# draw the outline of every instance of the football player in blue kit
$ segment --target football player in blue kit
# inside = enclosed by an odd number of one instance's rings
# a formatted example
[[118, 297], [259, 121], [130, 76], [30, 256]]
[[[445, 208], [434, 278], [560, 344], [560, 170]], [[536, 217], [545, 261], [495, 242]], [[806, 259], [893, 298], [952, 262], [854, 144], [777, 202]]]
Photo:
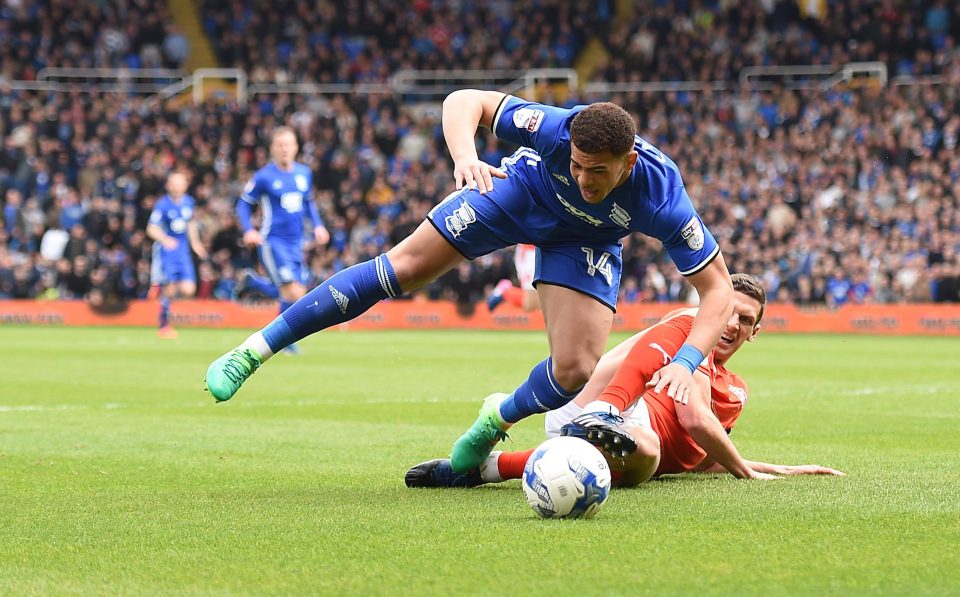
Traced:
[[[479, 466], [512, 424], [530, 415], [559, 408], [571, 400], [590, 377], [603, 352], [612, 323], [622, 265], [619, 239], [636, 231], [660, 240], [677, 267], [700, 294], [700, 306], [687, 340], [653, 377], [651, 386], [684, 403], [693, 384], [693, 372], [717, 342], [733, 308], [733, 285], [716, 241], [703, 224], [687, 194], [676, 164], [636, 134], [633, 118], [619, 106], [604, 102], [564, 109], [536, 103], [494, 91], [459, 90], [445, 98], [442, 117], [443, 133], [452, 157], [457, 190], [436, 206], [416, 231], [386, 253], [346, 269], [324, 281], [274, 321], [213, 362], [207, 370], [206, 385], [217, 401], [228, 400], [264, 361], [291, 342], [331, 326], [353, 319], [381, 300], [422, 287], [462, 262], [519, 242], [537, 246], [536, 285], [546, 323], [550, 353], [512, 393], [488, 395], [473, 426], [454, 443], [450, 464], [458, 473]], [[621, 426], [622, 419], [613, 405], [599, 402], [589, 404], [574, 422], [614, 456], [633, 453], [637, 446]], [[473, 138], [479, 125], [522, 147], [498, 169], [479, 160]]]
[[166, 185], [167, 194], [159, 198], [151, 213], [146, 230], [147, 236], [155, 241], [152, 249], [151, 284], [160, 287], [160, 310], [158, 335], [166, 339], [175, 339], [177, 335], [169, 320], [171, 301], [175, 298], [190, 298], [196, 294], [196, 274], [190, 248], [204, 261], [207, 257], [207, 253], [201, 242], [193, 216], [195, 205], [194, 198], [186, 194], [189, 182], [183, 173], [175, 172], [169, 175]]
[[[303, 254], [303, 220], [306, 215], [311, 220], [314, 240], [320, 245], [328, 243], [329, 235], [312, 196], [312, 173], [308, 166], [294, 161], [299, 149], [294, 131], [288, 127], [278, 127], [272, 132], [270, 146], [271, 163], [254, 173], [236, 204], [236, 210], [243, 234], [243, 242], [249, 246], [258, 248], [260, 259], [270, 279], [264, 280], [251, 272], [244, 272], [243, 286], [255, 288], [265, 295], [279, 299], [279, 310], [281, 314], [306, 293], [305, 281], [307, 272]], [[259, 230], [253, 228], [251, 220], [252, 211], [258, 205], [261, 209], [261, 226]], [[296, 352], [295, 343], [284, 347], [287, 352]]]

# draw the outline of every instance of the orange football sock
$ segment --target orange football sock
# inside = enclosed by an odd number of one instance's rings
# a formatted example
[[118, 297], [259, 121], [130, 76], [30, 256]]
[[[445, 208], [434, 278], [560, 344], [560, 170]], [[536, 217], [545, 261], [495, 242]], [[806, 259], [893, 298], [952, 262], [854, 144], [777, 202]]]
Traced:
[[497, 465], [500, 476], [503, 480], [516, 479], [522, 478], [524, 468], [527, 461], [534, 451], [534, 448], [529, 450], [517, 452], [504, 452], [500, 454], [497, 461]]
[[608, 385], [597, 399], [615, 406], [622, 412], [635, 402], [646, 390], [646, 385], [656, 371], [668, 364], [687, 338], [692, 327], [693, 317], [685, 315], [659, 323], [645, 332], [635, 343], [619, 367]]

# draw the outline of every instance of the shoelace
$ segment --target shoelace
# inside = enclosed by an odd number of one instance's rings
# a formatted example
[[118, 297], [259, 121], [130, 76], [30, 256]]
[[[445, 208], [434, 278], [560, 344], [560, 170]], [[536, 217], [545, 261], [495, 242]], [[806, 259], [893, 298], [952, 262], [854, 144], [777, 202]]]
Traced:
[[624, 424], [624, 419], [622, 416], [611, 413], [595, 413], [598, 417], [609, 423], [620, 424]]
[[509, 437], [507, 433], [500, 429], [492, 423], [488, 422], [487, 421], [486, 426], [494, 428], [494, 436], [497, 441], [506, 441]]
[[224, 375], [232, 382], [236, 384], [240, 384], [253, 372], [257, 369], [256, 361], [249, 359], [241, 353], [233, 355], [229, 358], [224, 366]]

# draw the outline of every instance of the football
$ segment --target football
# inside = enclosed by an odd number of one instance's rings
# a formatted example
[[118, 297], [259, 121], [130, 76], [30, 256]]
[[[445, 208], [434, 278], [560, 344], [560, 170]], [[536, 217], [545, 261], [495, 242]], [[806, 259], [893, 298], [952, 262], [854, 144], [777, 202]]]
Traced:
[[537, 514], [544, 518], [591, 518], [598, 512], [607, 499], [611, 484], [611, 473], [606, 461], [600, 451], [584, 440], [571, 437], [556, 437], [548, 440], [538, 446], [525, 465], [522, 482], [522, 486], [528, 503]]

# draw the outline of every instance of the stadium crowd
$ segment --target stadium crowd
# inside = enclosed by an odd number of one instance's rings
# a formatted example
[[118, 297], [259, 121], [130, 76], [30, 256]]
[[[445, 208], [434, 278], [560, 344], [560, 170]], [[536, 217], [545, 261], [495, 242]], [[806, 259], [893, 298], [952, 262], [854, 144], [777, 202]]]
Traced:
[[448, 2], [377, 0], [349, 3], [332, 2], [220, 0], [201, 1], [205, 31], [214, 42], [222, 65], [246, 69], [252, 81], [281, 82], [358, 83], [386, 82], [395, 71], [406, 69], [432, 70], [449, 68], [506, 70], [571, 66], [585, 41], [586, 32], [607, 28], [612, 15], [612, 0], [578, 4], [561, 0], [467, 0]]
[[[557, 25], [557, 15], [604, 30], [612, 59], [598, 71], [607, 80], [731, 80], [746, 64], [838, 62], [880, 58], [896, 73], [941, 75], [940, 84], [838, 86], [828, 90], [718, 91], [626, 93], [605, 97], [564, 98], [565, 104], [609, 98], [636, 114], [640, 133], [679, 163], [691, 198], [718, 239], [731, 269], [760, 274], [773, 300], [832, 306], [848, 303], [960, 302], [960, 96], [960, 55], [954, 45], [959, 18], [946, 2], [837, 2], [822, 20], [789, 9], [791, 2], [769, 2], [768, 13], [754, 8], [764, 3], [656, 2], [626, 24], [611, 20], [611, 3], [598, 13], [559, 2], [459, 2], [437, 11], [427, 2], [399, 3], [371, 0], [381, 21], [322, 3], [287, 2], [281, 10], [261, 3], [206, 1], [203, 9], [223, 64], [242, 64], [262, 80], [380, 81], [396, 68], [568, 66], [585, 40]], [[451, 170], [439, 124], [439, 105], [405, 102], [392, 95], [259, 95], [245, 106], [217, 103], [157, 107], [142, 98], [90, 92], [48, 93], [9, 90], [3, 81], [28, 77], [44, 64], [99, 65], [147, 65], [157, 46], [161, 63], [176, 65], [165, 51], [164, 37], [178, 32], [144, 19], [120, 18], [115, 6], [152, 15], [151, 1], [99, 4], [52, 1], [9, 3], [0, 13], [0, 76], [0, 298], [69, 298], [107, 305], [146, 296], [150, 289], [150, 242], [143, 234], [149, 214], [171, 170], [188, 172], [202, 239], [212, 257], [198, 265], [198, 297], [228, 299], [236, 296], [239, 273], [257, 261], [243, 245], [232, 207], [250, 173], [267, 162], [266, 140], [275, 125], [292, 125], [301, 140], [301, 159], [314, 170], [317, 200], [332, 235], [328, 247], [307, 246], [311, 271], [317, 279], [385, 250], [407, 235], [452, 188]], [[690, 289], [659, 247], [643, 237], [626, 238], [621, 301], [687, 301]], [[509, 255], [501, 252], [460, 266], [425, 292], [473, 306], [493, 283], [512, 274]], [[495, 163], [513, 150], [484, 131], [477, 136], [482, 160]], [[124, 51], [103, 52], [108, 24], [137, 22], [120, 28]], [[75, 32], [69, 43], [55, 48], [48, 38], [49, 22]], [[904, 36], [894, 52], [878, 49], [877, 35]], [[28, 17], [41, 26], [28, 29], [17, 25]]]
[[883, 61], [892, 75], [932, 75], [942, 73], [950, 61], [960, 34], [960, 20], [956, 3], [945, 0], [817, 0], [811, 1], [779, 0], [716, 2], [708, 0], [686, 0], [677, 2], [640, 2], [631, 19], [612, 21], [609, 33], [601, 38], [608, 48], [610, 58], [594, 75], [598, 81], [735, 81], [744, 67], [779, 65], [840, 65], [854, 62]]

